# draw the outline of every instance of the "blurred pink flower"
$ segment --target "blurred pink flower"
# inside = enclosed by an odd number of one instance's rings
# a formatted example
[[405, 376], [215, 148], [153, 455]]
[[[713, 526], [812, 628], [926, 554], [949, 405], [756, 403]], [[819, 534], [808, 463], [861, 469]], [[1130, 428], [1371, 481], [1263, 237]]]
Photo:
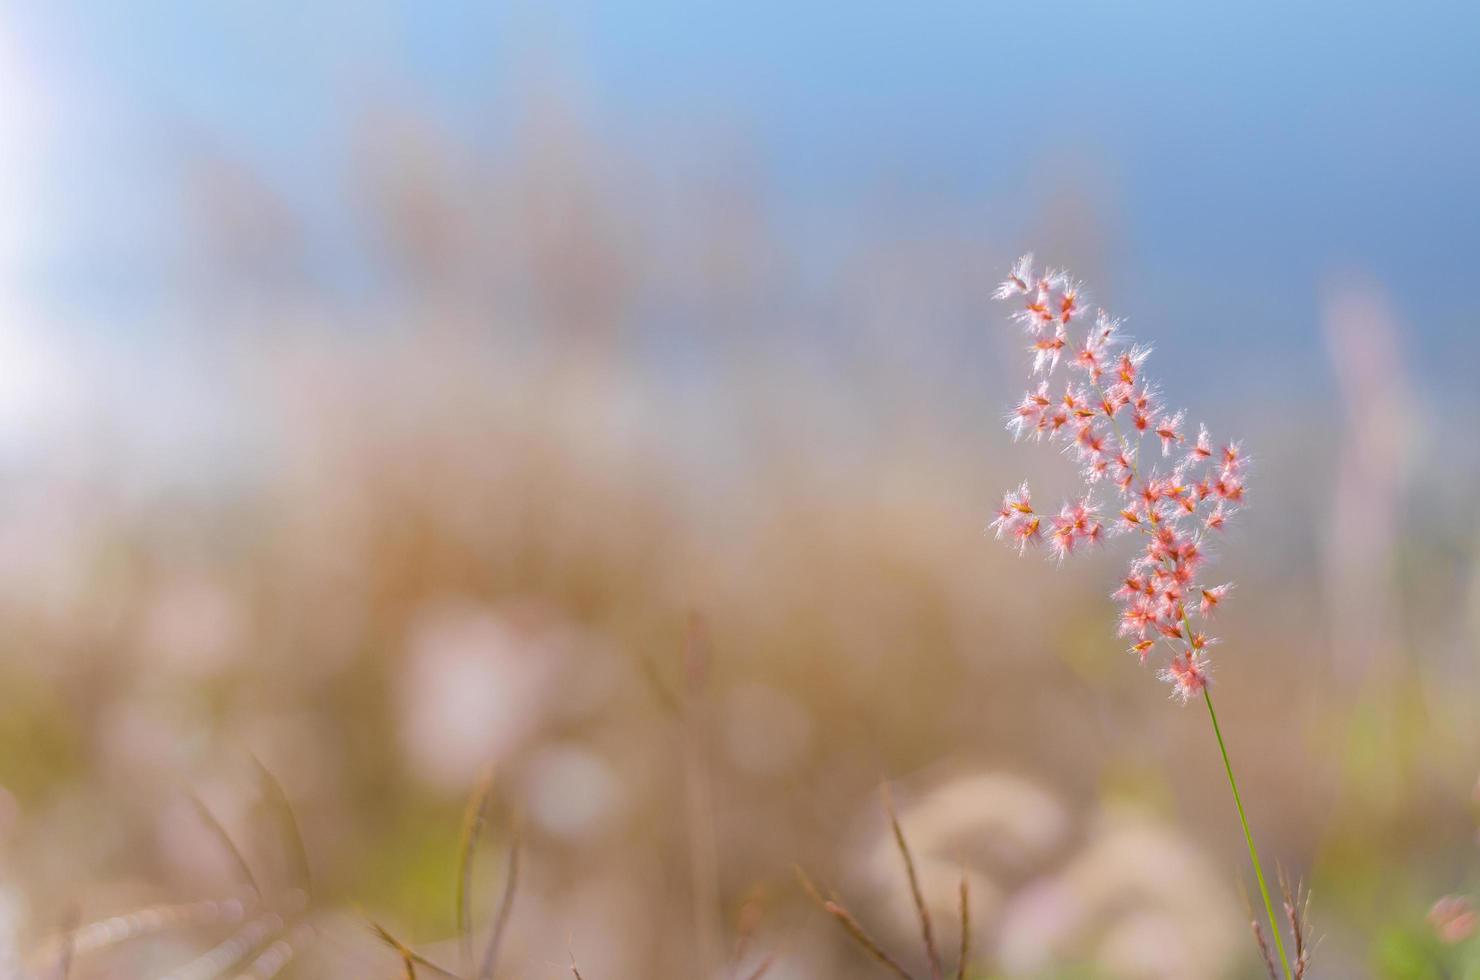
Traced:
[[247, 615], [236, 595], [223, 585], [202, 576], [183, 576], [161, 584], [144, 614], [139, 642], [143, 652], [158, 664], [181, 673], [208, 676], [220, 673], [240, 653], [246, 630]]
[[486, 766], [504, 760], [532, 736], [544, 716], [552, 681], [564, 657], [563, 636], [551, 626], [533, 629], [505, 611], [470, 602], [448, 601], [429, 605], [412, 623], [399, 687], [401, 744], [409, 767], [421, 780], [449, 792], [462, 792]]
[[[1213, 864], [1191, 839], [1141, 809], [1116, 804], [1090, 811], [1070, 807], [1038, 780], [991, 770], [951, 774], [913, 799], [903, 796], [898, 818], [910, 841], [923, 899], [935, 921], [952, 921], [958, 914], [960, 880], [967, 877], [973, 912], [971, 944], [1005, 977], [1043, 977], [1071, 963], [1095, 969], [1094, 976], [1144, 980], [1214, 980], [1227, 976], [1240, 934], [1236, 904]], [[900, 859], [890, 828], [870, 817], [851, 861], [858, 887], [876, 895], [890, 931], [900, 940], [918, 937], [919, 917], [908, 890], [899, 887]]]
[[1407, 420], [1426, 411], [1422, 404], [1427, 392], [1409, 380], [1403, 357], [1404, 325], [1390, 298], [1379, 287], [1361, 280], [1337, 280], [1325, 297], [1321, 316], [1333, 373], [1342, 397], [1342, 420], [1336, 431], [1336, 476], [1322, 513], [1326, 521], [1323, 583], [1327, 594], [1330, 653], [1340, 664], [1339, 676], [1355, 682], [1392, 657], [1403, 647], [1400, 604], [1391, 586], [1401, 545], [1403, 496], [1411, 472], [1414, 432]]
[[531, 816], [541, 829], [558, 837], [569, 839], [591, 838], [611, 829], [625, 807], [625, 793], [619, 775], [604, 758], [583, 744], [568, 741], [543, 747], [528, 761], [523, 780], [523, 795], [527, 800]]
[[[1033, 374], [1043, 376], [1007, 419], [1014, 436], [1065, 440], [1065, 452], [1078, 461], [1087, 492], [1061, 508], [1046, 536], [1051, 554], [1061, 559], [1103, 539], [1107, 530], [1091, 493], [1102, 481], [1110, 484], [1118, 498], [1113, 531], [1141, 533], [1145, 541], [1115, 597], [1122, 605], [1118, 633], [1133, 640], [1130, 649], [1144, 664], [1159, 641], [1169, 646], [1169, 660], [1158, 674], [1184, 702], [1201, 693], [1210, 681], [1206, 650], [1216, 640], [1194, 629], [1191, 615], [1208, 620], [1231, 586], [1201, 587], [1196, 579], [1209, 558], [1204, 531], [1221, 531], [1244, 499], [1247, 459], [1237, 442], [1215, 447], [1206, 427], [1199, 425], [1192, 445], [1174, 457], [1173, 450], [1187, 444], [1186, 414], [1163, 407], [1158, 391], [1140, 376], [1150, 348], [1126, 345], [1117, 320], [1100, 310], [1080, 341], [1068, 332], [1071, 322], [1081, 319], [1086, 309], [1081, 285], [1059, 269], [1035, 277], [1031, 255], [1021, 258], [995, 292], [997, 298], [1019, 302], [1012, 317], [1032, 336]], [[1042, 519], [1033, 509], [1027, 484], [1006, 494], [992, 529], [1024, 550], [1044, 539]], [[1167, 466], [1142, 465], [1141, 439], [1149, 435], [1158, 441]], [[1051, 377], [1062, 358], [1071, 373], [1059, 396], [1050, 393]], [[1128, 435], [1120, 424], [1120, 417], [1129, 416]]]
[[1474, 935], [1480, 923], [1480, 918], [1471, 899], [1465, 896], [1449, 895], [1438, 900], [1431, 909], [1428, 915], [1428, 921], [1441, 941], [1448, 944], [1455, 944], [1464, 941]]

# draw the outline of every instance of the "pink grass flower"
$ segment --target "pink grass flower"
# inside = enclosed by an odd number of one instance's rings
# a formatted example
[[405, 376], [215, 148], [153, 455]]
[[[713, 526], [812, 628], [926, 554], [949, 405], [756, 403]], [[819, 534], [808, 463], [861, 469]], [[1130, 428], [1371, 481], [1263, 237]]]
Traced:
[[1060, 558], [1067, 557], [1083, 544], [1100, 542], [1103, 538], [1103, 527], [1097, 512], [1087, 497], [1079, 501], [1065, 504], [1058, 515], [1053, 518], [1053, 528], [1050, 534], [1050, 548]]
[[1206, 659], [1192, 653], [1176, 655], [1157, 676], [1173, 686], [1173, 696], [1186, 703], [1200, 694], [1207, 687], [1209, 679]]
[[996, 518], [989, 526], [994, 529], [998, 539], [1007, 538], [1017, 544], [1020, 555], [1028, 546], [1041, 542], [1042, 519], [1033, 511], [1028, 483], [1023, 483], [1018, 489], [1004, 494], [1003, 502]]
[[1187, 464], [1192, 465], [1206, 461], [1212, 457], [1213, 451], [1209, 434], [1206, 426], [1200, 426], [1198, 437], [1193, 447], [1188, 453]]
[[1014, 265], [1007, 278], [997, 288], [994, 294], [995, 298], [1001, 300], [1009, 299], [1021, 295], [1026, 295], [1030, 290], [1033, 279], [1032, 273], [1033, 257], [1031, 253], [1021, 257]]
[[[1118, 634], [1133, 641], [1129, 649], [1145, 664], [1160, 646], [1168, 657], [1158, 674], [1184, 703], [1205, 691], [1210, 679], [1208, 652], [1217, 641], [1202, 625], [1213, 617], [1233, 585], [1204, 586], [1198, 579], [1210, 560], [1205, 534], [1222, 530], [1246, 500], [1247, 458], [1237, 441], [1215, 447], [1206, 427], [1199, 424], [1189, 446], [1185, 411], [1169, 410], [1143, 371], [1152, 349], [1130, 343], [1116, 319], [1097, 309], [1091, 319], [1082, 286], [1062, 270], [1035, 276], [1030, 254], [1016, 263], [993, 295], [1013, 305], [1012, 319], [1030, 333], [1033, 374], [1040, 378], [1006, 420], [1014, 436], [1057, 441], [1077, 463], [1085, 493], [1054, 515], [1044, 517], [1033, 510], [1026, 485], [1006, 494], [992, 529], [1021, 552], [1046, 541], [1049, 553], [1062, 561], [1113, 533], [1135, 537], [1140, 545], [1114, 598], [1120, 605]], [[1091, 492], [1102, 487], [1113, 496], [1108, 527]], [[1147, 438], [1160, 444], [1160, 464], [1141, 450]], [[1060, 363], [1067, 365], [1070, 378], [1052, 381]]]
[[1228, 592], [1233, 586], [1231, 582], [1219, 586], [1200, 589], [1201, 597], [1199, 603], [1199, 615], [1205, 619], [1212, 618], [1217, 607], [1221, 603]]
[[1162, 441], [1162, 452], [1164, 456], [1169, 455], [1173, 445], [1183, 442], [1182, 427], [1185, 413], [1180, 411], [1175, 414], [1164, 416], [1155, 423], [1155, 433]]

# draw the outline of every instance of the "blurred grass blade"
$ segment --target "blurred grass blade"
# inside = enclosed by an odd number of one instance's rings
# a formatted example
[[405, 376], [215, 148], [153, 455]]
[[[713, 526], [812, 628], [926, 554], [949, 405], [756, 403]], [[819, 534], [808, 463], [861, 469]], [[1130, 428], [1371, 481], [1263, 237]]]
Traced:
[[312, 895], [312, 879], [307, 849], [296, 814], [288, 796], [279, 780], [260, 760], [253, 756], [253, 761], [259, 771], [264, 796], [277, 821], [286, 857], [290, 865], [290, 873], [298, 887], [302, 888], [306, 895]]
[[148, 906], [135, 911], [92, 922], [73, 929], [61, 940], [72, 944], [74, 959], [143, 937], [196, 926], [216, 924], [224, 919], [234, 923], [244, 914], [240, 899], [231, 898], [223, 900], [207, 900], [181, 904]]
[[968, 876], [963, 868], [959, 889], [960, 929], [960, 938], [958, 958], [957, 980], [965, 980], [970, 949], [970, 896]]
[[654, 658], [648, 655], [640, 655], [637, 659], [644, 679], [648, 684], [661, 708], [675, 718], [681, 718], [685, 710], [681, 700], [674, 692], [668, 682], [663, 676], [660, 668]]
[[944, 971], [931, 920], [920, 886], [916, 869], [903, 832], [899, 823], [887, 782], [881, 784], [881, 798], [896, 844], [905, 864], [911, 896], [920, 922], [922, 935], [932, 980], [943, 980]]
[[1271, 980], [1280, 980], [1279, 972], [1274, 962], [1273, 956], [1263, 929], [1253, 909], [1247, 890], [1241, 880], [1238, 887], [1241, 900], [1249, 920], [1251, 930], [1261, 957], [1262, 961]]
[[78, 921], [80, 917], [75, 905], [67, 913], [56, 966], [53, 972], [54, 980], [65, 980], [69, 977], [75, 950], [75, 933]]
[[1307, 893], [1302, 901], [1302, 886], [1298, 883], [1292, 884], [1282, 866], [1277, 866], [1277, 874], [1281, 891], [1284, 910], [1294, 944], [1294, 962], [1292, 968], [1295, 980], [1303, 980], [1309, 967], [1310, 955], [1307, 948], [1306, 917], [1308, 912], [1309, 898]]
[[880, 946], [847, 909], [835, 899], [825, 899], [811, 880], [800, 866], [795, 866], [795, 871], [805, 893], [841, 926], [848, 935], [872, 958], [903, 980], [915, 980], [912, 976]]
[[767, 974], [774, 963], [774, 956], [767, 956], [751, 974], [745, 980], [759, 980]]
[[261, 898], [262, 890], [245, 856], [224, 826], [198, 794], [191, 792], [188, 796], [203, 824], [212, 832], [234, 864], [239, 875], [251, 890], [254, 897]]
[[489, 980], [493, 977], [504, 934], [511, 914], [517, 888], [521, 847], [520, 833], [517, 824], [511, 832], [508, 866], [503, 894], [481, 964], [475, 980]]
[[471, 933], [472, 927], [472, 879], [477, 849], [485, 825], [488, 807], [492, 792], [493, 779], [491, 770], [485, 772], [476, 791], [470, 799], [464, 817], [460, 850], [457, 892], [457, 926], [463, 969], [470, 968], [473, 962]]
[[291, 931], [275, 940], [253, 960], [246, 971], [240, 976], [254, 980], [272, 980], [289, 967], [298, 955], [315, 937], [315, 929], [307, 923], [299, 923]]
[[400, 956], [403, 964], [405, 980], [416, 980], [415, 955], [411, 949], [401, 942], [382, 926], [371, 920], [370, 925], [380, 939]]
[[188, 963], [167, 974], [163, 980], [215, 980], [240, 963], [271, 938], [278, 934], [285, 924], [281, 916], [275, 913], [269, 913], [248, 922], [229, 937]]
[[461, 980], [456, 973], [418, 953], [402, 942], [377, 922], [366, 917], [366, 921], [379, 939], [401, 957], [408, 977], [415, 977], [415, 967], [419, 966], [451, 980]]

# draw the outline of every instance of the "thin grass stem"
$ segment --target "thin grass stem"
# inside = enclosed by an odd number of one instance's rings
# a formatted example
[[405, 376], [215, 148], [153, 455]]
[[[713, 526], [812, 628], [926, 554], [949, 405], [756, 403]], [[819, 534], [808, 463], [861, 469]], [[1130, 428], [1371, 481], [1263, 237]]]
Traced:
[[881, 783], [881, 796], [884, 808], [896, 844], [905, 865], [910, 892], [921, 927], [923, 943], [932, 980], [942, 980], [944, 971], [928, 908], [921, 889], [917, 870], [896, 813], [887, 783]]
[[1246, 816], [1238, 786], [1221, 731], [1209, 690], [1204, 686], [1203, 693], [1214, 733], [1218, 743], [1247, 845], [1252, 865], [1263, 901], [1280, 962], [1287, 980], [1292, 976], [1281, 936], [1280, 928], [1262, 870], [1256, 846]]

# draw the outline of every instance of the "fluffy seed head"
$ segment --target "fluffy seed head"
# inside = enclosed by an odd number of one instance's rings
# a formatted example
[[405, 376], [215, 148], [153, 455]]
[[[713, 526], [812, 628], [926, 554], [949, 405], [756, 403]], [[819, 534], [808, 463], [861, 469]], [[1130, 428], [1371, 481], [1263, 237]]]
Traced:
[[[1210, 680], [1207, 652], [1218, 640], [1188, 623], [1192, 612], [1204, 623], [1216, 614], [1232, 585], [1203, 586], [1198, 579], [1210, 559], [1203, 534], [1224, 529], [1246, 500], [1247, 457], [1237, 441], [1216, 447], [1204, 425], [1189, 443], [1185, 411], [1168, 409], [1143, 371], [1152, 349], [1128, 342], [1117, 319], [1097, 309], [1087, 330], [1080, 323], [1091, 318], [1082, 285], [1061, 269], [1035, 276], [1031, 254], [1017, 261], [994, 294], [1012, 306], [1012, 317], [1031, 335], [1032, 372], [1040, 378], [1006, 419], [1013, 436], [1057, 441], [1076, 462], [1086, 493], [1049, 516], [1034, 512], [1026, 485], [1006, 494], [992, 528], [1021, 551], [1046, 541], [1049, 553], [1061, 561], [1114, 533], [1131, 536], [1140, 545], [1114, 598], [1121, 606], [1117, 633], [1133, 641], [1130, 649], [1144, 664], [1163, 643], [1171, 651], [1159, 675], [1184, 702], [1203, 692]], [[1104, 520], [1090, 491], [1107, 488], [1114, 499]], [[1160, 444], [1162, 465], [1141, 451], [1146, 438]], [[1070, 377], [1055, 387], [1053, 378], [1060, 363], [1068, 365]]]

